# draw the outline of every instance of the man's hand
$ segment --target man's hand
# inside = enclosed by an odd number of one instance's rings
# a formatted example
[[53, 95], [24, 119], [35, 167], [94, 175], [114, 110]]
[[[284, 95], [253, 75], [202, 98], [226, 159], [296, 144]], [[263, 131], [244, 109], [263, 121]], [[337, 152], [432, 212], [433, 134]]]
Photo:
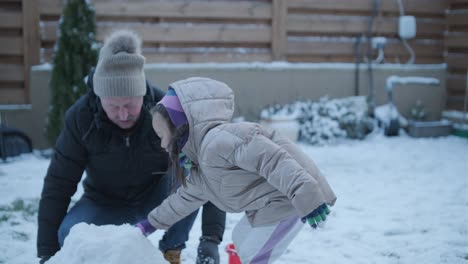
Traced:
[[197, 250], [197, 255], [196, 264], [219, 264], [220, 262], [220, 258], [218, 250], [218, 246], [221, 241], [215, 237], [207, 236], [202, 236], [200, 239], [200, 243]]
[[155, 227], [151, 225], [147, 219], [144, 219], [136, 224], [135, 226], [139, 228], [144, 236], [148, 236], [153, 233], [156, 229]]
[[312, 212], [306, 216], [300, 219], [303, 223], [308, 222], [308, 223], [311, 227], [315, 229], [323, 224], [326, 219], [326, 217], [330, 212], [330, 210], [326, 204], [324, 203]]

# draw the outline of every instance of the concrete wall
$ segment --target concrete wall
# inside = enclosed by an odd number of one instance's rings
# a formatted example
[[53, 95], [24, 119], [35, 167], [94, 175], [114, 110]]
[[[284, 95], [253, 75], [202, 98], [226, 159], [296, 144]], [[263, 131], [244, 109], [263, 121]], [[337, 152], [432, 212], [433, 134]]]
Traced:
[[[182, 79], [195, 76], [209, 77], [225, 82], [235, 91], [236, 101], [236, 115], [245, 116], [247, 120], [257, 121], [261, 109], [268, 104], [277, 103], [289, 103], [299, 99], [316, 99], [327, 95], [331, 98], [340, 98], [354, 95], [354, 64], [331, 64], [327, 63], [315, 64], [262, 63], [206, 64], [155, 64], [147, 65], [145, 69], [148, 81], [164, 89], [172, 82]], [[385, 83], [387, 77], [392, 75], [407, 76], [421, 76], [438, 78], [442, 83], [438, 86], [425, 86], [411, 85], [395, 87], [394, 94], [394, 100], [400, 112], [406, 116], [416, 100], [421, 100], [429, 113], [429, 119], [434, 120], [439, 119], [446, 103], [445, 83], [446, 65], [375, 65], [373, 72], [377, 106], [386, 102]], [[9, 125], [23, 130], [32, 138], [34, 147], [40, 149], [49, 147], [45, 135], [46, 120], [50, 93], [48, 86], [51, 70], [49, 65], [33, 67], [31, 75], [31, 110], [24, 110], [3, 112], [3, 121]], [[367, 95], [369, 89], [367, 68], [364, 64], [360, 66], [359, 95]]]
[[16, 110], [0, 111], [2, 114], [2, 124], [19, 129], [26, 133], [31, 139], [33, 143], [33, 147], [36, 149], [44, 149], [50, 147], [45, 133], [49, 103], [49, 98], [50, 94], [48, 86], [49, 80], [50, 80], [51, 68], [46, 66], [47, 67], [37, 67], [31, 71], [30, 104], [29, 109], [23, 110]]

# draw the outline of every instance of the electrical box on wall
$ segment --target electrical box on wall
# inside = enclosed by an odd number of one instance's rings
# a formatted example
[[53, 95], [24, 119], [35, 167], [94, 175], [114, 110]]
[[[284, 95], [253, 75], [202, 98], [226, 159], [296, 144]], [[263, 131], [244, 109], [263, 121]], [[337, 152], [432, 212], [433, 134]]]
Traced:
[[414, 16], [400, 16], [399, 19], [399, 28], [398, 32], [400, 37], [403, 39], [407, 39], [414, 38], [416, 35], [416, 20]]

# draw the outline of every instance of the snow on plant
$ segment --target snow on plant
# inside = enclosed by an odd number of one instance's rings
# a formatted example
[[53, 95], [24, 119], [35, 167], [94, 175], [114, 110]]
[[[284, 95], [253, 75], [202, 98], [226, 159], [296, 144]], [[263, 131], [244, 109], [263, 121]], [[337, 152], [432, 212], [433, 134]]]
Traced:
[[363, 139], [373, 128], [373, 121], [368, 115], [368, 107], [364, 96], [358, 96], [339, 99], [330, 99], [327, 97], [323, 97], [317, 102], [309, 100], [305, 101], [299, 101], [289, 104], [284, 105], [276, 104], [263, 109], [261, 113], [261, 118], [270, 120], [287, 119], [297, 119], [300, 124], [300, 133], [299, 140], [311, 144], [316, 144], [320, 145], [332, 143], [341, 138]]

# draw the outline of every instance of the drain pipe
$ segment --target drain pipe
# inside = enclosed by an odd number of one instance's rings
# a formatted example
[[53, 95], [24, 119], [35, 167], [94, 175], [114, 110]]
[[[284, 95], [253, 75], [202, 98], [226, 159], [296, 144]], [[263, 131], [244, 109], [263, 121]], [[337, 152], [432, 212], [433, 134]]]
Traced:
[[369, 83], [369, 95], [368, 99], [369, 109], [369, 114], [370, 116], [374, 116], [374, 112], [376, 104], [375, 101], [376, 94], [375, 91], [373, 74], [372, 63], [372, 48], [371, 43], [372, 33], [372, 29], [374, 21], [374, 19], [377, 14], [378, 9], [380, 8], [381, 0], [374, 0], [370, 19], [369, 19], [367, 35], [367, 60]]
[[355, 41], [354, 49], [355, 61], [355, 74], [354, 79], [355, 77], [354, 88], [354, 95], [357, 96], [359, 95], [359, 82], [360, 70], [361, 56], [361, 51], [360, 53], [361, 47], [360, 49], [362, 35], [357, 35]]

